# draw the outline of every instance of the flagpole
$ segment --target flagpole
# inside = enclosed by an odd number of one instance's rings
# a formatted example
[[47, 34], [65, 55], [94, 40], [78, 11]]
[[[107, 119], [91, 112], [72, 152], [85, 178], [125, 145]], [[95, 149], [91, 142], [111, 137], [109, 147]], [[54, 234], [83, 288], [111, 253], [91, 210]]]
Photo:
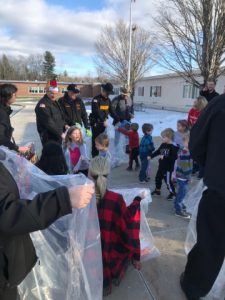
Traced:
[[129, 32], [129, 51], [128, 62], [128, 66], [127, 83], [128, 89], [130, 89], [131, 72], [131, 62], [132, 46], [132, 1], [134, 0], [130, 0], [130, 20], [129, 27], [130, 25]]

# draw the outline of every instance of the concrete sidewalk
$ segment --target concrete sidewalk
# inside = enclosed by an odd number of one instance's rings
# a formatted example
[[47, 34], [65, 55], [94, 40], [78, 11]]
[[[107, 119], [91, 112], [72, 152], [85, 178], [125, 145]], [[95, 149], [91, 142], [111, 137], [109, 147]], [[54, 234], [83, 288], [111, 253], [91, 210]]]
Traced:
[[[119, 287], [113, 287], [112, 294], [104, 299], [113, 300], [150, 300], [154, 299], [161, 300], [184, 300], [186, 299], [180, 289], [179, 284], [179, 277], [185, 266], [186, 258], [184, 251], [184, 243], [188, 221], [175, 217], [173, 210], [173, 203], [166, 200], [167, 192], [164, 186], [161, 197], [153, 197], [153, 202], [150, 206], [149, 210], [148, 221], [155, 240], [156, 245], [161, 252], [161, 256], [144, 263], [140, 272], [130, 267]], [[34, 108], [34, 104], [25, 104], [25, 108], [18, 112], [12, 119], [12, 125], [15, 129], [14, 133], [14, 137], [17, 143], [21, 145], [31, 142], [35, 142], [37, 149], [41, 150], [41, 143], [36, 128]], [[148, 184], [139, 184], [138, 179], [138, 172], [134, 171], [130, 172], [126, 171], [126, 164], [112, 170], [111, 181], [111, 187], [124, 188], [144, 187], [154, 189], [154, 177], [157, 167], [157, 158], [153, 162], [152, 181]], [[155, 140], [156, 146], [159, 144], [160, 140], [157, 137]]]

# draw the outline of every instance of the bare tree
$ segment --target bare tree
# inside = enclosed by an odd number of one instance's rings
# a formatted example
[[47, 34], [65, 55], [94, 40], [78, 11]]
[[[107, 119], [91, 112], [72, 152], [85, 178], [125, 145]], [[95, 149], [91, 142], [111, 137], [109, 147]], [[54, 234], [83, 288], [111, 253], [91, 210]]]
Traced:
[[29, 71], [29, 79], [32, 80], [42, 80], [43, 78], [43, 67], [44, 55], [42, 54], [31, 54], [27, 59], [27, 67]]
[[224, 51], [225, 51], [225, 0], [170, 0], [161, 4], [159, 14], [155, 19], [156, 24], [160, 26], [157, 32], [157, 41], [158, 45], [157, 50], [161, 57], [160, 61], [162, 65], [177, 73], [193, 84], [199, 87], [202, 83], [200, 78], [203, 77], [204, 84], [210, 79], [217, 79], [224, 71], [223, 64], [225, 61]]
[[[129, 28], [123, 21], [119, 21], [114, 27], [110, 26], [106, 26], [102, 31], [95, 45], [97, 54], [94, 60], [100, 78], [109, 78], [121, 84], [126, 85], [127, 83], [128, 63], [129, 41]], [[131, 87], [133, 88], [136, 81], [145, 75], [147, 71], [149, 71], [152, 65], [151, 55], [152, 53], [153, 41], [149, 32], [139, 27], [135, 27], [132, 36], [132, 50], [131, 73]]]

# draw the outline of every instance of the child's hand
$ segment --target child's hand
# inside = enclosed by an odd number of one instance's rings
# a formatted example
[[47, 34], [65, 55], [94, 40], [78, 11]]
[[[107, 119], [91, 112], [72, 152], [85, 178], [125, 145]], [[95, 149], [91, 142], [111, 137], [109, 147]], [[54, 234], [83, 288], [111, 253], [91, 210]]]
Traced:
[[106, 119], [103, 123], [104, 127], [108, 127], [108, 123]]
[[163, 160], [164, 156], [162, 155], [160, 155], [159, 158], [161, 160]]
[[139, 194], [139, 196], [142, 200], [143, 199], [147, 197], [147, 193], [144, 189], [144, 191], [141, 191]]
[[148, 155], [147, 160], [151, 160], [151, 157], [149, 156]]

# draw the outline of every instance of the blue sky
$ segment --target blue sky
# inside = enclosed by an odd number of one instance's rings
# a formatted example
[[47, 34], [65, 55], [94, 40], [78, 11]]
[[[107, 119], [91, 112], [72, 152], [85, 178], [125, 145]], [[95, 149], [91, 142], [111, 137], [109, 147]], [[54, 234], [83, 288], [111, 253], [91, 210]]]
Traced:
[[[129, 10], [130, 0], [45, 0], [0, 0], [0, 5], [5, 8], [0, 10], [0, 55], [4, 53], [8, 55], [20, 55], [27, 56], [30, 54], [43, 53], [47, 50], [51, 51], [56, 58], [57, 72], [62, 72], [66, 69], [70, 75], [84, 76], [90, 73], [95, 75], [95, 67], [93, 61], [93, 57], [95, 54], [94, 44], [100, 33], [102, 28], [106, 25], [114, 25], [118, 19], [122, 19], [127, 23], [129, 19]], [[154, 2], [157, 3], [157, 0], [136, 0], [134, 7], [134, 22], [140, 25], [146, 29], [151, 29], [151, 24], [150, 15], [154, 10]], [[156, 69], [156, 73], [160, 72]]]

